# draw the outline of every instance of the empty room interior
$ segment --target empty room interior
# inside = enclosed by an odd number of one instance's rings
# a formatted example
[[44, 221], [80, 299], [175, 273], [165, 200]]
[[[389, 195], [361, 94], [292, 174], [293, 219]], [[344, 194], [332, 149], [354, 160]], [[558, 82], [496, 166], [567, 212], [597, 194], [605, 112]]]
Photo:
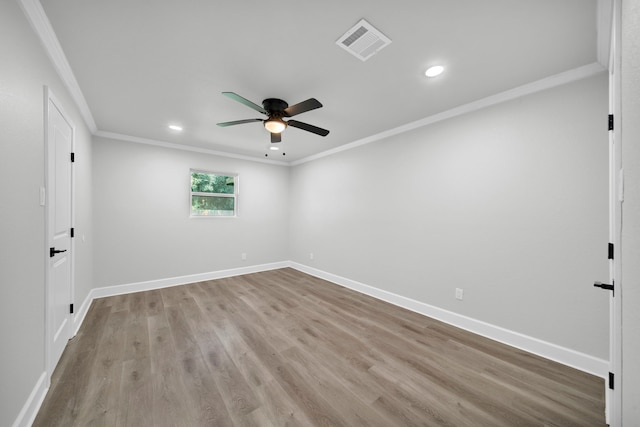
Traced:
[[223, 425], [640, 426], [640, 97], [640, 3], [634, 0], [411, 1], [297, 2], [277, 5], [254, 2], [161, 1], [4, 0], [0, 8], [0, 191], [2, 202], [0, 418], [1, 426], [136, 425]]

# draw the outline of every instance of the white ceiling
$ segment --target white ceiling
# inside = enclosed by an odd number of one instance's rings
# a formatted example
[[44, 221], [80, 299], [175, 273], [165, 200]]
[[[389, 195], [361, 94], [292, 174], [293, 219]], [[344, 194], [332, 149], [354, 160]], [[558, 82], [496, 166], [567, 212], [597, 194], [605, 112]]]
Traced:
[[[262, 158], [290, 161], [302, 159], [553, 75], [598, 62], [597, 0], [350, 0], [300, 1], [284, 4], [250, 0], [222, 1], [202, 0], [40, 0], [100, 134], [108, 133]], [[283, 98], [291, 105], [314, 96], [325, 107], [299, 115], [295, 119], [331, 130], [325, 138], [290, 127], [282, 133], [284, 157], [268, 151], [269, 135], [259, 122], [222, 128], [216, 122], [262, 117], [257, 112], [220, 94], [229, 90], [257, 103], [269, 97]], [[334, 43], [363, 17], [393, 42], [364, 63]], [[447, 67], [444, 74], [430, 80], [423, 75], [426, 67], [438, 63]], [[166, 127], [173, 122], [183, 125], [184, 131], [176, 134]]]

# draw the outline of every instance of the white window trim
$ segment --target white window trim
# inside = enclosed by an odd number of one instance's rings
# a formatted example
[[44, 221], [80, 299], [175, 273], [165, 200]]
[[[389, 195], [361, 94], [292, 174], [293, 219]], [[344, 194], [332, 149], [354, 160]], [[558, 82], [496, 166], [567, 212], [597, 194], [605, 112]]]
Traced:
[[[188, 204], [189, 214], [189, 218], [193, 219], [212, 218], [220, 219], [221, 218], [239, 218], [239, 173], [232, 173], [213, 171], [192, 168], [189, 172], [189, 200]], [[234, 215], [194, 215], [192, 212], [192, 196], [206, 196], [225, 197], [234, 198]], [[212, 175], [226, 176], [234, 178], [234, 194], [222, 193], [195, 192], [191, 191], [191, 178], [193, 173], [200, 173]]]

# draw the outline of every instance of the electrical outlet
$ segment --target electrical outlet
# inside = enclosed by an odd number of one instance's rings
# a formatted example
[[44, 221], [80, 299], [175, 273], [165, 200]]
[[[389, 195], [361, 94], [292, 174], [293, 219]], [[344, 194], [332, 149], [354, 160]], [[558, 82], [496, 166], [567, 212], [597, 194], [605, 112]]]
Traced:
[[455, 298], [459, 300], [463, 300], [463, 289], [459, 288], [456, 288], [455, 293]]
[[244, 260], [248, 259], [247, 258], [247, 254], [246, 253], [242, 253], [241, 255], [241, 259]]

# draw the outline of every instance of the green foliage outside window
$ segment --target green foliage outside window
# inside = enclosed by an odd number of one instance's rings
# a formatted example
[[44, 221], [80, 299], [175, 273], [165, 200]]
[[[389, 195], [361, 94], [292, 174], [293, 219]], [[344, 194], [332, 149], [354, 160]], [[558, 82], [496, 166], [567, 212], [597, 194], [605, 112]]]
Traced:
[[198, 172], [191, 172], [191, 191], [194, 192], [216, 193], [229, 194], [234, 194], [235, 190], [235, 177], [231, 176], [220, 175]]
[[228, 175], [191, 171], [191, 216], [236, 216], [236, 183], [237, 177]]

